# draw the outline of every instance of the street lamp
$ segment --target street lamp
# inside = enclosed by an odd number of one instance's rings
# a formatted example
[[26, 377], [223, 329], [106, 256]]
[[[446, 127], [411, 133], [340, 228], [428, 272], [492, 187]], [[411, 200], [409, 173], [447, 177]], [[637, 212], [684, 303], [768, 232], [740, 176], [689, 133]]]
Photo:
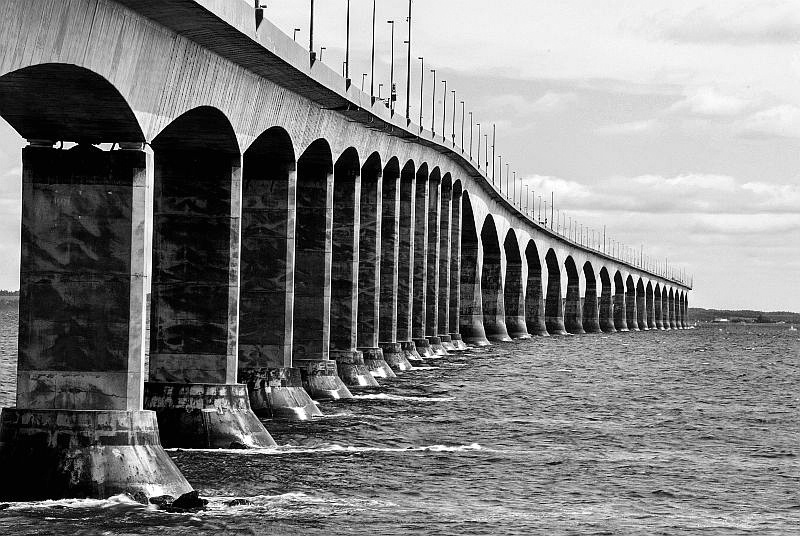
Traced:
[[326, 51], [326, 47], [320, 47], [319, 61], [322, 62], [323, 58], [323, 53], [325, 49]]
[[[498, 155], [499, 159], [500, 167], [500, 176], [499, 185], [500, 191], [502, 194], [502, 155]], [[494, 176], [495, 172], [494, 165], [494, 160], [493, 162], [493, 168], [492, 172], [493, 178], [493, 183], [494, 181]]]
[[[406, 100], [406, 117], [409, 124], [410, 124], [410, 95], [411, 57], [412, 29], [412, 0], [409, 0], [409, 8], [407, 20], [408, 26], [408, 38], [407, 42], [408, 46], [407, 53], [407, 77]], [[420, 125], [421, 127], [421, 120]]]
[[293, 31], [293, 40], [296, 41], [296, 37], [297, 33], [301, 31], [301, 29], [299, 28], [294, 28]]
[[[488, 162], [488, 134], [484, 134], [484, 138], [485, 158], [485, 170], [487, 175], [487, 179], [489, 177]], [[492, 175], [492, 181], [494, 184], [494, 179]]]
[[[473, 112], [469, 112], [470, 120], [470, 136], [469, 153], [469, 157], [471, 161], [472, 159], [473, 136]], [[462, 114], [462, 120], [463, 118], [463, 112]], [[462, 144], [463, 146], [463, 141]]]
[[432, 88], [433, 86], [432, 95], [432, 113], [431, 128], [432, 136], [436, 137], [435, 136], [435, 110], [436, 78], [436, 69], [431, 69], [433, 76], [433, 81]]
[[310, 0], [310, 21], [309, 44], [309, 51], [311, 63], [313, 64], [316, 55], [314, 51], [313, 41], [314, 27], [314, 0]]
[[[481, 145], [480, 141], [481, 137], [481, 123], [477, 123], [478, 132], [478, 136], [477, 157], [476, 155], [478, 168], [480, 169], [481, 153]], [[472, 137], [472, 132], [471, 135]]]
[[371, 63], [371, 103], [374, 104], [374, 92], [375, 70], [375, 37], [376, 9], [376, 0], [373, 0], [372, 21], [372, 40]]
[[421, 132], [423, 129], [423, 100], [424, 78], [424, 57], [417, 57], [420, 61], [420, 110], [419, 127]]
[[395, 20], [390, 20], [386, 22], [391, 25], [391, 52], [390, 75], [390, 92], [389, 103], [390, 115], [393, 115], [394, 111], [394, 97], [395, 93], [394, 86], [394, 40]]
[[445, 140], [446, 112], [447, 85], [447, 81], [443, 80], [444, 89], [443, 96], [443, 101], [442, 124], [442, 133], [443, 141]]
[[492, 172], [492, 178], [494, 182], [495, 172], [495, 161], [496, 139], [496, 124], [493, 124], [493, 128], [492, 133], [493, 131], [492, 148], [492, 165], [493, 163]]
[[[457, 116], [456, 107], [456, 91], [452, 89], [453, 96], [453, 100], [452, 121], [452, 139], [453, 147], [455, 147], [455, 132], [456, 114]], [[463, 128], [462, 131], [463, 133]]]
[[362, 73], [362, 81], [361, 88], [362, 92], [364, 91], [365, 87], [365, 79], [368, 75], [368, 73]]
[[345, 68], [345, 76], [346, 86], [349, 90], [350, 82], [349, 70], [350, 42], [350, 0], [347, 0], [346, 27], [346, 45]]

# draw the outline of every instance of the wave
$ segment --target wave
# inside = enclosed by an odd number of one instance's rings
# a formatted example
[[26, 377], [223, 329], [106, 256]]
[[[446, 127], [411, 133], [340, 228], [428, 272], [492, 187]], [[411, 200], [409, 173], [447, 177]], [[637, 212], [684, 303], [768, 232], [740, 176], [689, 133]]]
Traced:
[[410, 370], [414, 371], [429, 370], [437, 370], [441, 368], [442, 367], [426, 366], [415, 366]]
[[[226, 454], [249, 455], [280, 455], [326, 453], [354, 453], [377, 452], [397, 453], [408, 452], [465, 452], [486, 450], [478, 443], [470, 443], [472, 444], [451, 446], [447, 445], [439, 445], [399, 447], [365, 447], [333, 444], [316, 447], [306, 447], [286, 445], [273, 448], [255, 449], [191, 449], [190, 452], [222, 453]], [[189, 449], [164, 449], [169, 452], [186, 451]]]
[[366, 394], [354, 395], [354, 399], [364, 399], [383, 400], [402, 401], [431, 402], [445, 402], [454, 400], [454, 397], [421, 397], [409, 396], [395, 395], [384, 393], [380, 393], [378, 394]]

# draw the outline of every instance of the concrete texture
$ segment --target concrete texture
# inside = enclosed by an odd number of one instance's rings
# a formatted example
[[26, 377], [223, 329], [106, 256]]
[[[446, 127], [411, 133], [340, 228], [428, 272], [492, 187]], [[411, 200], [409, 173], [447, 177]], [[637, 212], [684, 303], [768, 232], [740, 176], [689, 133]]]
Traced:
[[316, 400], [335, 400], [352, 398], [353, 396], [349, 389], [339, 377], [337, 373], [337, 363], [331, 360], [323, 361], [308, 360], [310, 361], [297, 360], [295, 363], [301, 371], [303, 387], [312, 398]]
[[413, 343], [398, 343], [381, 343], [381, 348], [383, 352], [383, 357], [386, 362], [395, 373], [411, 370], [412, 364], [409, 358], [419, 360], [419, 355], [414, 355], [416, 351]]
[[0, 500], [38, 500], [72, 498], [107, 498], [124, 492], [139, 500], [165, 495], [177, 497], [193, 490], [163, 449], [159, 440], [159, 429], [154, 411], [87, 410], [51, 410], [4, 408], [0, 417], [0, 494]]
[[336, 361], [338, 374], [344, 384], [351, 390], [359, 390], [376, 388], [380, 386], [373, 375], [370, 369], [366, 364], [363, 355], [362, 351], [331, 350], [331, 357]]
[[250, 399], [251, 407], [256, 415], [262, 418], [305, 421], [324, 415], [303, 387], [302, 374], [299, 368], [280, 368], [275, 369], [251, 370], [248, 375], [242, 377], [242, 381], [246, 383]]
[[376, 378], [388, 379], [395, 378], [396, 375], [385, 359], [383, 349], [379, 347], [374, 348], [360, 348], [363, 354], [364, 363], [371, 374]]
[[145, 386], [145, 407], [157, 413], [162, 444], [168, 448], [266, 448], [275, 446], [275, 442], [251, 409], [247, 386], [242, 384], [176, 384], [147, 382]]

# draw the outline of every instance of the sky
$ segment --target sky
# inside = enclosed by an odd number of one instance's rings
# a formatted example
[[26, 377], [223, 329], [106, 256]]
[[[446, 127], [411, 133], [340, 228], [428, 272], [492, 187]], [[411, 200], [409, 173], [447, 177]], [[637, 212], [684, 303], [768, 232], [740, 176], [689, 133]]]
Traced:
[[[412, 50], [411, 117], [419, 119], [420, 60], [424, 56], [423, 124], [430, 129], [432, 69], [436, 69], [436, 131], [440, 132], [443, 105], [447, 135], [452, 132], [453, 88], [457, 98], [456, 139], [461, 143], [461, 100], [467, 110], [465, 145], [469, 145], [469, 111], [476, 122], [497, 127], [497, 153], [523, 181], [547, 196], [553, 190], [558, 210], [594, 229], [606, 227], [608, 235], [694, 274], [691, 306], [800, 311], [800, 51], [800, 7], [795, 0], [558, 0], [504, 0], [491, 3], [474, 0], [414, 0]], [[0, 288], [19, 287], [20, 149], [24, 142], [5, 122], [0, 127]], [[406, 0], [377, 0], [375, 91], [386, 97], [390, 78], [391, 20], [395, 20], [395, 76], [399, 97], [396, 110], [405, 111], [407, 14]], [[324, 64], [341, 73], [344, 56], [346, 0], [317, 0], [314, 38]], [[370, 92], [371, 1], [351, 0], [351, 78]], [[298, 27], [297, 42], [308, 46], [309, 3], [296, 0], [267, 0], [266, 17], [291, 36]], [[447, 102], [443, 103], [443, 80], [447, 80]]]

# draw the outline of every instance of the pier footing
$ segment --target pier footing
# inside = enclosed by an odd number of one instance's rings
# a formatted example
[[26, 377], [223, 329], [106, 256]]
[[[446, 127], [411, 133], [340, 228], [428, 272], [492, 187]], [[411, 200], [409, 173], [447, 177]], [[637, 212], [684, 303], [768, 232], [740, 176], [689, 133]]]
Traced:
[[443, 344], [441, 337], [437, 336], [429, 336], [425, 338], [428, 342], [431, 350], [434, 356], [441, 357], [448, 355], [446, 350]]
[[463, 340], [461, 334], [457, 333], [451, 333], [450, 335], [452, 343], [456, 351], [461, 351], [468, 350], [468, 346], [466, 344]]
[[395, 342], [393, 343], [379, 343], [383, 352], [383, 357], [386, 362], [395, 373], [411, 370], [412, 366], [412, 362], [410, 361], [408, 352], [405, 351], [404, 343]]
[[372, 389], [381, 387], [365, 363], [363, 353], [358, 350], [350, 350], [346, 351], [336, 350], [331, 350], [330, 355], [337, 363], [339, 377], [349, 389], [353, 390]]
[[246, 384], [180, 384], [147, 382], [145, 386], [144, 408], [156, 412], [161, 433], [161, 442], [167, 448], [267, 448], [275, 446], [275, 442], [252, 410]]
[[396, 375], [384, 358], [383, 348], [377, 347], [375, 348], [360, 348], [363, 354], [364, 363], [374, 378], [378, 378], [387, 379], [396, 377]]
[[296, 361], [300, 368], [304, 388], [313, 399], [324, 400], [333, 400], [354, 398], [352, 393], [339, 376], [337, 372], [337, 365], [336, 361], [330, 360], [319, 361], [297, 360]]
[[299, 421], [307, 420], [324, 415], [303, 387], [302, 376], [300, 368], [284, 368], [253, 370], [245, 372], [240, 371], [240, 379], [246, 382], [249, 391], [251, 407], [255, 414], [262, 418], [266, 418]]
[[106, 498], [125, 492], [138, 500], [167, 495], [178, 497], [193, 489], [164, 450], [160, 442], [156, 414], [151, 411], [31, 410], [4, 407], [0, 421], [0, 499], [21, 501], [72, 498]]
[[424, 338], [416, 338], [412, 340], [420, 357], [424, 359], [434, 357], [435, 354], [428, 339]]

